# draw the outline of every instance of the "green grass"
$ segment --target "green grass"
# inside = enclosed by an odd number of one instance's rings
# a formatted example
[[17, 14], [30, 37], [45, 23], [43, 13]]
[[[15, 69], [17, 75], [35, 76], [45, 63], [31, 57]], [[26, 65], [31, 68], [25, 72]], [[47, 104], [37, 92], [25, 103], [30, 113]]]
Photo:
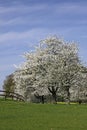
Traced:
[[0, 100], [0, 130], [86, 130], [87, 128], [87, 105], [81, 105], [75, 104], [71, 105], [57, 104], [58, 105], [50, 104], [31, 104], [20, 102], [12, 101], [8, 101]]

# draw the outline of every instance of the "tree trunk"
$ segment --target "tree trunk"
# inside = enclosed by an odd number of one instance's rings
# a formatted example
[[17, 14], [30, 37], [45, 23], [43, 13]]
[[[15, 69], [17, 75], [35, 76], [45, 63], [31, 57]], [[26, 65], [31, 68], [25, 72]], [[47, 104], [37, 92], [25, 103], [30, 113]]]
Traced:
[[70, 93], [68, 88], [67, 94], [68, 104], [70, 104]]
[[56, 94], [52, 94], [54, 103], [57, 104], [57, 98]]
[[57, 93], [58, 87], [51, 86], [53, 87], [48, 87], [48, 89], [52, 95], [54, 103], [57, 104]]

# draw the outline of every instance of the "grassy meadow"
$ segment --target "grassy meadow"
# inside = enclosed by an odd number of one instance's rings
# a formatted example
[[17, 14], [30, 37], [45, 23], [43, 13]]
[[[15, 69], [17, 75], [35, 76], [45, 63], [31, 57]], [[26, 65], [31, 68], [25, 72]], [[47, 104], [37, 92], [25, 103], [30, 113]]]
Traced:
[[8, 101], [0, 100], [0, 130], [86, 130], [87, 128], [87, 105], [81, 105], [75, 104], [71, 105], [57, 104], [58, 105], [52, 104], [33, 104], [21, 102], [12, 101]]

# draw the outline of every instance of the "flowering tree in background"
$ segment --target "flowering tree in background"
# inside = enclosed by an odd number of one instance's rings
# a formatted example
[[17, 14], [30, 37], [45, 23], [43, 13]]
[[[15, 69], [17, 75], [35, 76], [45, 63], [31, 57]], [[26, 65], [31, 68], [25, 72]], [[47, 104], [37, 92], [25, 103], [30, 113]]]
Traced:
[[[54, 102], [57, 102], [58, 92], [60, 93], [62, 91], [66, 92], [66, 97], [69, 103], [70, 101], [70, 89], [72, 86], [76, 86], [76, 82], [78, 82], [78, 78], [79, 74], [78, 73], [82, 74], [81, 69], [81, 64], [78, 55], [78, 49], [75, 43], [67, 43], [60, 39], [56, 37], [50, 37], [46, 39], [41, 41], [39, 46], [33, 52], [25, 53], [24, 55], [26, 59], [26, 61], [14, 74], [14, 78], [16, 85], [16, 89], [14, 90], [22, 94], [27, 98], [25, 99], [29, 98], [31, 98], [27, 96], [31, 96], [31, 97], [37, 94], [40, 96], [51, 94], [53, 98]], [[32, 99], [28, 99], [30, 100]]]

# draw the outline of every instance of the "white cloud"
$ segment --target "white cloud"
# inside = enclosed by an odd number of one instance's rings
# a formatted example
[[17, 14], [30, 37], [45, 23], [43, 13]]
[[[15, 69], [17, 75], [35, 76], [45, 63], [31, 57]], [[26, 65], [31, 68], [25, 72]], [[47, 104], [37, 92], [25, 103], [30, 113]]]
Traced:
[[[37, 23], [39, 20], [39, 22], [42, 21], [35, 16], [37, 16], [36, 13], [39, 12], [44, 12], [46, 8], [47, 11], [48, 6], [45, 4], [37, 4], [30, 6], [32, 5], [20, 5], [22, 4], [14, 6], [11, 6], [7, 7], [9, 6], [3, 7], [5, 6], [1, 7], [0, 8], [0, 26], [12, 25], [21, 24], [25, 24], [29, 22], [32, 23], [36, 22], [34, 23]], [[33, 14], [33, 18], [32, 16]]]
[[41, 28], [37, 27], [39, 28], [35, 28], [21, 32], [14, 32], [10, 31], [12, 32], [1, 33], [0, 36], [0, 44], [20, 44], [27, 43], [31, 45], [33, 44], [33, 42], [34, 40], [34, 44], [36, 42], [38, 42], [43, 39], [50, 35], [55, 35], [55, 34], [61, 37], [64, 37], [64, 39], [67, 38], [67, 39], [71, 37], [76, 35], [75, 33], [75, 35], [72, 33], [76, 32], [80, 32], [80, 31], [79, 27], [75, 28], [77, 27], [70, 27], [64, 28], [60, 27], [56, 29], [54, 28], [55, 29], [51, 28]]
[[19, 5], [7, 7], [0, 7], [0, 14], [4, 14], [16, 12], [15, 13], [17, 12], [22, 13], [27, 12], [25, 13], [29, 12], [27, 13], [31, 12], [43, 10], [47, 8], [47, 5], [45, 4], [38, 4], [34, 5], [30, 6], [32, 5]]
[[9, 19], [11, 20], [0, 20], [0, 26], [8, 26], [9, 24], [9, 26], [13, 25], [22, 24], [26, 24], [28, 22], [22, 19], [24, 18], [16, 17], [18, 18]]
[[[72, 2], [74, 3], [70, 3], [66, 2], [67, 3], [58, 3], [60, 4], [53, 3], [52, 7], [51, 5], [50, 7], [47, 3], [41, 4], [42, 3], [38, 4], [26, 5], [19, 4], [14, 6], [8, 7], [0, 7], [0, 16], [3, 16], [0, 19], [0, 26], [7, 26], [23, 24], [27, 24], [29, 23], [30, 25], [39, 23], [37, 24], [43, 23], [48, 21], [51, 20], [52, 17], [54, 17], [54, 19], [52, 21], [54, 21], [56, 17], [56, 20], [60, 23], [62, 22], [62, 25], [64, 21], [65, 23], [70, 21], [70, 23], [72, 19], [67, 18], [67, 15], [69, 15], [73, 17], [72, 15], [76, 16], [78, 15], [82, 16], [86, 14], [87, 10], [87, 7], [84, 3], [82, 6], [80, 2], [80, 4], [78, 3], [79, 4]], [[84, 24], [85, 23], [86, 25], [87, 20], [85, 21], [79, 17], [79, 20], [75, 20], [75, 24], [77, 22]], [[40, 20], [39, 15], [45, 16], [41, 18], [45, 18]], [[13, 18], [13, 14], [15, 15]], [[10, 16], [8, 19], [8, 15]], [[57, 20], [57, 18], [58, 18], [60, 19]], [[38, 14], [41, 13], [43, 14]], [[46, 17], [46, 21], [45, 20]], [[49, 22], [51, 23], [51, 21]], [[73, 21], [74, 23], [74, 20]]]
[[80, 4], [82, 3], [78, 4], [80, 3], [75, 3], [73, 2], [69, 3], [65, 2], [67, 3], [59, 4], [55, 5], [55, 10], [54, 11], [59, 14], [60, 12], [61, 16], [63, 14], [72, 14], [70, 15], [74, 14], [74, 15], [78, 14], [82, 15], [80, 14], [86, 14], [87, 10], [87, 5], [85, 4]]
[[19, 42], [27, 41], [36, 40], [36, 41], [41, 38], [43, 38], [41, 37], [48, 34], [48, 30], [44, 29], [37, 28], [35, 29], [30, 30], [23, 32], [9, 32], [1, 34], [0, 35], [0, 44], [5, 43], [9, 43], [10, 41], [10, 44], [12, 40], [13, 44], [15, 42], [19, 43], [17, 42], [21, 41]]
[[39, 24], [43, 23], [43, 20], [41, 19], [37, 19], [33, 17], [34, 18], [30, 17], [29, 18], [25, 17], [26, 18], [22, 17], [18, 16], [19, 17], [8, 19], [10, 20], [4, 20], [6, 19], [0, 20], [0, 26], [10, 26], [8, 27], [16, 25], [18, 26], [19, 25], [25, 25], [23, 26], [30, 25]]
[[33, 29], [22, 32], [9, 32], [1, 34], [0, 35], [0, 44], [5, 43], [10, 43], [8, 44], [16, 43], [16, 41], [18, 45], [18, 41], [20, 45], [22, 41], [22, 43], [25, 42], [30, 42], [37, 41], [35, 42], [39, 41], [38, 42], [44, 38], [50, 35], [56, 35], [54, 34], [62, 35], [63, 34], [68, 35], [72, 29], [71, 28], [61, 29], [61, 28], [58, 30], [53, 29], [39, 28], [33, 28]]

